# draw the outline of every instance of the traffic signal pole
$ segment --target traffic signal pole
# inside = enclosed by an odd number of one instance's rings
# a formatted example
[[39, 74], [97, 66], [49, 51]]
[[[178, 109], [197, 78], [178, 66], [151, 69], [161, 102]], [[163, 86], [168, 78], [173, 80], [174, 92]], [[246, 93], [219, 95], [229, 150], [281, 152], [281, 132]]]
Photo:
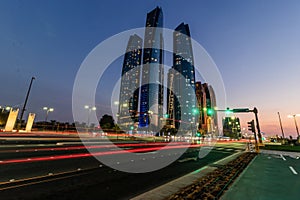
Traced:
[[259, 150], [257, 139], [255, 127], [254, 120], [253, 120], [249, 122], [248, 123], [248, 130], [252, 132], [253, 132], [255, 140], [255, 149], [258, 154]]
[[262, 136], [260, 130], [259, 122], [258, 117], [258, 111], [256, 107], [255, 106], [252, 112], [254, 112], [256, 121], [256, 125], [258, 134], [259, 144], [262, 144]]
[[[258, 117], [258, 110], [255, 106], [253, 110], [249, 110], [248, 108], [243, 108], [231, 109], [227, 108], [226, 110], [216, 110], [219, 111], [224, 111], [226, 113], [244, 113], [253, 112], [255, 114], [255, 118], [257, 131], [258, 141], [258, 145], [261, 145], [262, 143], [262, 137], [261, 133], [260, 128]], [[255, 138], [256, 143], [257, 141], [256, 132], [255, 134], [254, 132]], [[255, 133], [255, 130], [254, 131]]]

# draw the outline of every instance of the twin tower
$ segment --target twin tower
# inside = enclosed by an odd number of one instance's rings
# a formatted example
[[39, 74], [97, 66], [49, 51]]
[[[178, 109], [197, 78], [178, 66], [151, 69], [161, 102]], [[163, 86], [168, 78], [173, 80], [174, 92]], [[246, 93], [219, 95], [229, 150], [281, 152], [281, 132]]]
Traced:
[[[161, 7], [157, 7], [147, 14], [146, 26], [144, 40], [136, 34], [130, 36], [124, 57], [120, 90], [118, 117], [118, 125], [124, 130], [134, 129], [157, 132], [165, 125], [177, 128], [181, 127], [182, 129], [190, 128], [192, 123], [196, 124], [193, 112], [196, 107], [194, 58], [193, 57], [192, 47], [189, 28], [187, 24], [182, 23], [174, 30], [173, 37], [173, 67], [167, 72], [168, 79], [167, 87], [164, 86], [164, 50], [163, 25], [163, 13]], [[166, 99], [164, 100], [164, 93], [167, 93]], [[168, 104], [164, 108], [164, 102]]]

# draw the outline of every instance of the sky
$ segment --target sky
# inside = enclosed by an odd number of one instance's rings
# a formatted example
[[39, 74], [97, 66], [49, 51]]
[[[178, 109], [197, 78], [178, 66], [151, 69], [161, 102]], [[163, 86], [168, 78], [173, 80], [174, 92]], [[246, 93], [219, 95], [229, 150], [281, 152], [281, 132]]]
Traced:
[[[192, 38], [202, 45], [209, 54], [216, 64], [222, 76], [226, 92], [228, 108], [258, 107], [261, 130], [269, 135], [281, 134], [277, 112], [280, 112], [285, 134], [296, 136], [295, 123], [286, 115], [300, 113], [300, 95], [299, 91], [300, 81], [300, 25], [300, 2], [296, 0], [247, 0], [243, 1], [233, 0], [181, 1], [177, 0], [167, 1], [148, 1], [133, 0], [129, 1], [63, 0], [47, 0], [43, 1], [33, 0], [1, 0], [0, 5], [0, 68], [1, 72], [0, 87], [0, 106], [7, 106], [22, 107], [31, 77], [36, 76], [27, 105], [27, 112], [33, 112], [37, 114], [37, 120], [44, 120], [45, 116], [44, 106], [53, 107], [55, 112], [49, 114], [48, 119], [55, 119], [59, 121], [72, 121], [72, 90], [76, 74], [85, 57], [101, 42], [116, 34], [130, 29], [144, 27], [146, 18], [146, 14], [157, 6], [161, 6], [163, 10], [165, 28], [173, 29], [182, 22], [189, 24]], [[109, 85], [121, 75], [122, 57], [113, 62], [107, 72], [107, 76], [99, 84]], [[108, 112], [110, 107], [107, 102], [111, 97], [99, 91], [96, 96], [97, 113], [99, 117]], [[238, 114], [242, 122], [242, 127], [247, 127], [247, 121], [253, 120], [253, 114]]]

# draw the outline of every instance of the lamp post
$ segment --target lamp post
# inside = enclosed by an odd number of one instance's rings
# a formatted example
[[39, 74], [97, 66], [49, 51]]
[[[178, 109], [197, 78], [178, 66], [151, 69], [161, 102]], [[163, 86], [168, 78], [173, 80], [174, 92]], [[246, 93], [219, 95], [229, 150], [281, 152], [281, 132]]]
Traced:
[[296, 139], [299, 139], [299, 131], [296, 119], [297, 116], [300, 116], [300, 114], [295, 114], [291, 115], [288, 115], [288, 118], [293, 118], [294, 120], [295, 125], [298, 138]]
[[148, 133], [146, 134], [149, 134], [149, 128], [151, 132], [152, 134], [152, 127], [150, 127], [151, 125], [151, 121], [153, 113], [153, 111], [149, 110], [148, 113]]
[[26, 109], [26, 106], [30, 92], [32, 85], [34, 79], [35, 81], [35, 77], [32, 77], [30, 83], [26, 96], [25, 101], [23, 105], [23, 107], [21, 111], [20, 120], [18, 128], [18, 130], [21, 128], [23, 116]]
[[95, 111], [96, 109], [96, 107], [94, 106], [85, 105], [84, 108], [88, 110], [88, 114], [87, 127], [89, 127], [90, 115], [92, 110]]
[[45, 122], [47, 122], [49, 112], [53, 112], [54, 110], [54, 108], [42, 107], [44, 108], [42, 109], [46, 111]]

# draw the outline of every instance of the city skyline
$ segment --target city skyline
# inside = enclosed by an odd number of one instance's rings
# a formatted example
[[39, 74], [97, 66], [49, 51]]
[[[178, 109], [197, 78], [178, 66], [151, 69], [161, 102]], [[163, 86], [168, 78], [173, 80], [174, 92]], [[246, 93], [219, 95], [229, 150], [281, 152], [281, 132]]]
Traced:
[[[88, 5], [79, 2], [72, 4], [70, 10], [66, 8], [67, 3], [49, 2], [44, 5], [33, 0], [27, 3], [20, 1], [15, 6], [8, 2], [2, 2], [0, 15], [4, 30], [0, 35], [3, 44], [0, 49], [1, 55], [1, 67], [6, 76], [2, 77], [0, 105], [19, 106], [23, 104], [27, 87], [31, 76], [37, 76], [28, 102], [26, 115], [30, 112], [37, 112], [37, 118], [41, 120], [46, 116], [42, 109], [45, 106], [54, 107], [55, 111], [51, 114], [51, 118], [61, 121], [72, 121], [71, 106], [72, 87], [76, 73], [83, 59], [93, 47], [103, 40], [112, 35], [125, 30], [141, 26], [144, 22], [146, 13], [158, 5], [164, 9], [165, 27], [174, 29], [182, 20], [190, 25], [193, 38], [203, 45], [216, 63], [222, 75], [226, 89], [228, 107], [232, 108], [247, 107], [258, 107], [262, 132], [272, 135], [281, 135], [277, 112], [281, 113], [285, 134], [296, 136], [294, 122], [286, 115], [300, 113], [299, 104], [299, 96], [297, 91], [299, 68], [299, 37], [299, 30], [295, 19], [299, 18], [299, 4], [294, 0], [286, 4], [282, 1], [264, 2], [254, 1], [256, 3], [231, 1], [225, 3], [219, 2], [218, 8], [212, 3], [204, 1], [191, 3], [193, 5], [185, 5], [183, 11], [179, 13], [175, 11], [181, 4], [175, 1], [172, 6], [165, 2], [153, 1], [145, 3], [136, 2], [134, 12], [130, 16], [120, 9], [114, 8], [113, 3], [104, 2], [105, 7], [95, 2]], [[108, 111], [103, 99], [97, 106], [98, 119]], [[253, 119], [253, 115], [241, 114], [240, 118], [242, 127], [246, 127], [249, 120]], [[107, 7], [111, 9], [114, 16], [101, 24], [98, 20], [108, 12]], [[120, 62], [114, 64], [116, 71], [120, 71], [122, 66]]]
[[[199, 131], [203, 134], [215, 133], [219, 134], [218, 129], [218, 120], [216, 108], [217, 108], [216, 97], [212, 86], [205, 83], [200, 87], [195, 88], [195, 74], [193, 49], [189, 25], [182, 22], [175, 28], [172, 34], [173, 45], [173, 65], [168, 71], [167, 80], [164, 81], [163, 59], [165, 55], [163, 48], [164, 41], [162, 33], [158, 28], [163, 28], [162, 8], [158, 7], [147, 13], [145, 35], [144, 40], [140, 37], [136, 34], [130, 35], [124, 57], [121, 78], [119, 97], [119, 101], [114, 101], [114, 105], [118, 105], [118, 111], [115, 115], [118, 126], [125, 131], [146, 127], [148, 131], [153, 131], [155, 126], [155, 132], [161, 131], [162, 127], [169, 128], [176, 128], [179, 132], [186, 131]], [[160, 84], [164, 85], [167, 81], [166, 93], [163, 88]], [[167, 101], [166, 105], [162, 105], [165, 99]], [[160, 108], [167, 110], [164, 114]], [[140, 73], [141, 69], [143, 73], [140, 78]], [[202, 90], [206, 94], [201, 94]], [[144, 42], [144, 48], [142, 45], [143, 40]], [[143, 56], [143, 65], [141, 59]], [[137, 108], [140, 104], [140, 110]]]

